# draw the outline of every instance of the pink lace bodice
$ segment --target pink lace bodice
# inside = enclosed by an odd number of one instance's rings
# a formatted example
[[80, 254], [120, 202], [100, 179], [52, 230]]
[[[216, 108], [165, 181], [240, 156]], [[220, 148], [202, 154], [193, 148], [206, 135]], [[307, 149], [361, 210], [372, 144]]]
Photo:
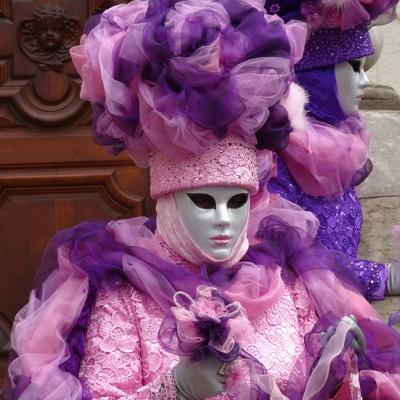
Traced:
[[[103, 289], [99, 291], [88, 328], [86, 353], [81, 366], [80, 377], [90, 390], [93, 399], [97, 400], [176, 399], [175, 387], [171, 370], [178, 360], [176, 356], [166, 353], [158, 344], [157, 335], [159, 327], [164, 316], [163, 312], [150, 296], [140, 293], [129, 284], [110, 290]], [[263, 314], [252, 322], [255, 330], [254, 339], [245, 345], [244, 349], [264, 364], [268, 372], [276, 377], [278, 385], [283, 389], [291, 371], [304, 349], [304, 335], [309, 332], [317, 320], [317, 316], [304, 286], [299, 280], [287, 288], [282, 296]], [[222, 394], [218, 399], [226, 399]]]

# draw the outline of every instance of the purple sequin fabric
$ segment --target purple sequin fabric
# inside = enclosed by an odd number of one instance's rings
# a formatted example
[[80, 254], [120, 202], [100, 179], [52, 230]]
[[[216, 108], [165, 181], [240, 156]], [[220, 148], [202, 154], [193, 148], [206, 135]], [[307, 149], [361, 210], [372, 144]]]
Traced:
[[324, 65], [328, 65], [340, 63], [351, 59], [364, 57], [373, 53], [373, 49], [368, 32], [368, 28], [365, 24], [364, 26], [355, 27], [346, 31], [342, 31], [338, 28], [334, 29], [321, 29], [311, 34], [307, 41], [303, 58], [296, 66], [296, 70], [301, 71], [315, 68]]
[[305, 210], [312, 212], [320, 220], [320, 226], [316, 239], [329, 249], [338, 250], [351, 257], [352, 260], [350, 266], [356, 273], [364, 290], [364, 295], [369, 301], [383, 299], [387, 276], [387, 269], [385, 264], [356, 258], [360, 239], [362, 220], [362, 214], [361, 205], [354, 188], [350, 188], [342, 195], [335, 199], [324, 199], [304, 194], [288, 170], [283, 161], [279, 160], [278, 176], [270, 180], [268, 184], [268, 191], [279, 194], [288, 200], [299, 205]]
[[294, 19], [303, 21], [307, 23], [309, 35], [302, 60], [296, 66], [296, 70], [301, 71], [343, 62], [351, 59], [363, 57], [374, 53], [368, 31], [371, 24], [384, 24], [389, 22], [395, 17], [395, 11], [398, 0], [372, 0], [368, 1], [352, 0], [337, 2], [331, 2], [319, 0], [266, 0], [265, 7], [270, 14], [276, 13], [286, 21]]

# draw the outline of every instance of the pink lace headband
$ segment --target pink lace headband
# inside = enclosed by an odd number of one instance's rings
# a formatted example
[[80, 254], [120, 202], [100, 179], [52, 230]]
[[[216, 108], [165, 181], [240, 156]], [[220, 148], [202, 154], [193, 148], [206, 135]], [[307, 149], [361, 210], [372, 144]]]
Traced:
[[231, 135], [215, 144], [199, 155], [190, 155], [180, 159], [172, 159], [160, 152], [153, 153], [150, 158], [150, 191], [152, 199], [158, 199], [159, 197], [171, 192], [197, 187], [208, 186], [237, 186], [245, 188], [251, 193], [256, 193], [258, 190], [258, 172], [257, 151], [255, 147], [236, 135]]

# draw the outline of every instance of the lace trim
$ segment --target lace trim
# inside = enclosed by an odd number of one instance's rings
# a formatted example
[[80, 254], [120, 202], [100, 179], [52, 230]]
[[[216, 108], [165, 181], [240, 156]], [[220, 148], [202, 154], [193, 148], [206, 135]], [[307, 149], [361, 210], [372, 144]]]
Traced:
[[176, 400], [176, 386], [174, 378], [172, 369], [168, 369], [164, 374], [150, 385], [151, 389], [150, 400]]
[[151, 155], [149, 160], [150, 166], [151, 197], [156, 199], [165, 194], [201, 185], [210, 186], [224, 185], [245, 187], [251, 192], [255, 193], [258, 189], [258, 176], [257, 153], [255, 147], [245, 141], [238, 135], [231, 134], [227, 137], [219, 141], [202, 153], [194, 155], [190, 155], [183, 158], [173, 159], [160, 152], [156, 152]]
[[304, 350], [304, 336], [311, 331], [318, 319], [314, 308], [311, 302], [307, 291], [303, 284], [299, 280], [295, 280], [295, 282], [287, 286], [287, 289], [281, 297], [263, 315], [252, 321], [256, 334], [255, 341], [244, 346], [245, 350], [263, 363], [269, 373], [276, 377], [276, 382], [280, 390], [284, 392], [286, 388], [288, 380], [298, 360], [303, 356]]
[[164, 250], [166, 257], [177, 265], [181, 266], [193, 273], [197, 274], [200, 270], [200, 269], [197, 265], [193, 264], [188, 261], [185, 260], [174, 251], [171, 247], [167, 245], [163, 239], [161, 237], [158, 231], [156, 229], [154, 236], [155, 239], [158, 243], [160, 247]]

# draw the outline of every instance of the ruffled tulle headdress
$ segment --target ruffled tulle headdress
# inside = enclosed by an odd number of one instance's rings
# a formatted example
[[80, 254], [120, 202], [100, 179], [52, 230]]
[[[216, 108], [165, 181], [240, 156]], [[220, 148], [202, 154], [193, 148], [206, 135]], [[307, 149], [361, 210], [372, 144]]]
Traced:
[[[104, 12], [97, 26], [82, 38], [81, 45], [73, 48], [71, 52], [72, 58], [83, 80], [81, 96], [92, 103], [94, 111], [94, 140], [115, 154], [125, 149], [137, 166], [146, 167], [161, 154], [162, 158], [177, 159], [200, 154], [228, 136], [235, 135], [245, 143], [262, 148], [282, 147], [291, 129], [286, 110], [277, 103], [286, 92], [291, 81], [293, 66], [300, 58], [303, 50], [305, 26], [294, 22], [285, 26], [280, 17], [267, 15], [261, 4], [253, 1], [225, 0], [144, 1], [138, 0], [126, 5], [117, 6]], [[156, 198], [160, 192], [157, 188], [153, 194]]]
[[352, 59], [364, 57], [373, 53], [372, 45], [368, 33], [368, 29], [371, 25], [388, 23], [395, 18], [398, 0], [289, 0], [266, 0], [266, 10], [272, 14], [276, 13], [286, 21], [293, 19], [301, 20], [307, 23], [309, 37], [306, 46], [303, 58], [296, 66], [296, 70], [305, 70], [338, 63]]
[[[351, 186], [356, 186], [366, 179], [372, 169], [372, 164], [368, 157], [369, 135], [361, 118], [357, 113], [350, 115], [343, 110], [339, 102], [335, 71], [335, 64], [364, 57], [374, 53], [368, 30], [373, 24], [381, 24], [389, 22], [394, 18], [397, 0], [267, 0], [265, 6], [268, 12], [277, 14], [287, 21], [297, 19], [307, 23], [308, 35], [303, 58], [295, 66], [297, 83], [307, 91], [308, 99], [301, 95], [293, 96], [295, 100], [284, 101], [294, 128], [289, 144], [281, 154], [292, 175], [304, 193], [312, 196], [325, 197], [335, 197], [340, 195]], [[303, 106], [307, 110], [308, 121], [297, 118], [301, 123], [293, 121], [294, 117]]]

